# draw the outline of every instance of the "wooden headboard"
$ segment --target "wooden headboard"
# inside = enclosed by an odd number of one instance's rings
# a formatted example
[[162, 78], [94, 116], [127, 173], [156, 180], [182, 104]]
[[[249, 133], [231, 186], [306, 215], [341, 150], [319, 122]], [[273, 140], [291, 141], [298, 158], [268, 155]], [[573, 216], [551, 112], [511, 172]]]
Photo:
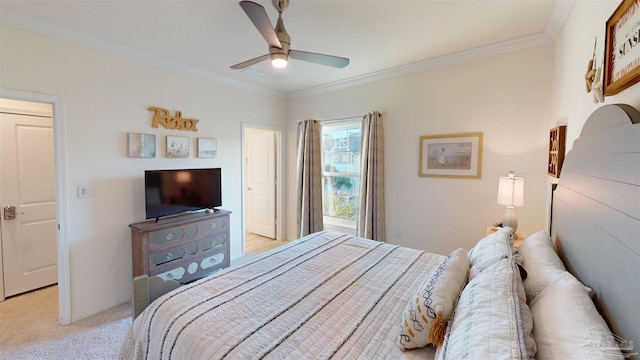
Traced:
[[569, 271], [596, 292], [596, 303], [614, 333], [633, 343], [636, 353], [640, 346], [640, 112], [629, 105], [603, 105], [589, 117], [572, 149], [565, 158], [558, 186], [553, 198], [553, 219], [552, 238], [560, 255]]

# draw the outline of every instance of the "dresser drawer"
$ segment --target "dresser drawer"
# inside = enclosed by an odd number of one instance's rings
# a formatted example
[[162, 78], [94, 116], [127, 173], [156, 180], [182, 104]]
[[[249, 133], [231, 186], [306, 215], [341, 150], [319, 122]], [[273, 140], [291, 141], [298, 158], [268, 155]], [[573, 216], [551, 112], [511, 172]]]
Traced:
[[195, 224], [190, 224], [179, 227], [163, 230], [150, 232], [149, 237], [149, 248], [153, 249], [165, 246], [172, 243], [178, 243], [183, 241], [187, 241], [195, 236], [198, 232], [198, 226]]
[[200, 268], [205, 271], [210, 271], [218, 268], [225, 263], [226, 258], [226, 254], [223, 252], [221, 252], [216, 254], [206, 257], [200, 261]]
[[197, 259], [206, 256], [211, 252], [226, 250], [228, 248], [227, 237], [227, 233], [223, 233], [221, 234], [217, 234], [211, 237], [183, 244], [167, 249], [153, 251], [149, 253], [149, 265], [151, 269], [171, 263], [187, 261], [193, 258]]
[[198, 224], [198, 231], [197, 238], [205, 237], [217, 232], [226, 231], [228, 227], [227, 221], [227, 217], [217, 217], [219, 218], [214, 218], [208, 221]]
[[172, 245], [170, 244], [187, 242], [208, 237], [215, 233], [226, 232], [228, 227], [226, 218], [215, 218], [196, 224], [190, 224], [179, 227], [150, 233], [149, 238], [149, 249], [154, 250], [164, 248]]
[[189, 259], [182, 264], [176, 267], [167, 267], [168, 263], [161, 266], [150, 272], [150, 276], [158, 276], [166, 280], [176, 280], [182, 283], [188, 282], [195, 279], [201, 278], [214, 272], [219, 269], [229, 266], [229, 261], [227, 253], [224, 250], [216, 253], [211, 253], [207, 256], [203, 258], [201, 257]]
[[165, 280], [175, 280], [179, 281], [182, 280], [185, 274], [185, 269], [182, 267], [178, 267], [164, 272], [155, 274], [156, 273], [152, 273], [149, 275], [153, 276], [157, 276], [162, 278]]
[[184, 258], [186, 254], [185, 247], [181, 246], [177, 246], [177, 247], [157, 252], [151, 253], [149, 261], [150, 267], [153, 268], [164, 264], [173, 262], [178, 261]]
[[197, 241], [199, 251], [204, 252], [219, 250], [228, 247], [227, 237], [227, 233], [221, 233], [205, 239]]

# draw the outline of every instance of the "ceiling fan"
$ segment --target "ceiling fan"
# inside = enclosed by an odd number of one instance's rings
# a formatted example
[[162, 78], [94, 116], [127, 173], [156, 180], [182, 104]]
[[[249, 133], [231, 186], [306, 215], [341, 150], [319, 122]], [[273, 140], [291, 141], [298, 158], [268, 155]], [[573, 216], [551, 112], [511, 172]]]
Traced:
[[269, 53], [240, 63], [230, 67], [233, 69], [240, 70], [263, 61], [270, 59], [274, 68], [281, 69], [287, 66], [289, 57], [295, 59], [339, 68], [343, 68], [349, 64], [349, 59], [347, 58], [290, 49], [290, 37], [285, 29], [282, 18], [282, 13], [288, 5], [289, 0], [272, 0], [273, 5], [279, 13], [277, 23], [274, 29], [263, 6], [252, 1], [246, 0], [242, 0], [239, 4], [269, 45]]

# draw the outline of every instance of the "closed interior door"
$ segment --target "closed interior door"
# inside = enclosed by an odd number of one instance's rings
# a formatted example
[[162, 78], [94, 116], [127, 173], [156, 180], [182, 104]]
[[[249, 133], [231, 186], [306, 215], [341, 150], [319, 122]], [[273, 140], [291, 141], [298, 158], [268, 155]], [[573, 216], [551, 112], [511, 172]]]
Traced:
[[276, 234], [276, 220], [275, 215], [276, 207], [275, 203], [276, 193], [276, 188], [275, 133], [272, 131], [247, 131], [245, 143], [247, 147], [246, 171], [247, 177], [246, 181], [247, 207], [246, 213], [247, 231], [267, 237], [271, 238], [275, 238]]
[[[51, 116], [40, 116], [0, 113], [0, 191], [0, 203], [2, 207], [1, 224], [2, 253], [5, 296], [14, 295], [52, 284], [57, 282], [56, 207], [55, 198], [55, 163], [53, 137], [53, 120]], [[15, 212], [13, 219], [10, 213]]]

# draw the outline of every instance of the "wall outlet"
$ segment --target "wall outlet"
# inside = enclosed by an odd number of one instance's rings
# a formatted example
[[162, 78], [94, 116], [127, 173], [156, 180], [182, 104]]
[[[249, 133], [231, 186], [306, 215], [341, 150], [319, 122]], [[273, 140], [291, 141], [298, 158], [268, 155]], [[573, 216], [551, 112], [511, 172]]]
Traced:
[[78, 198], [83, 198], [94, 197], [95, 195], [95, 188], [92, 186], [78, 186]]

